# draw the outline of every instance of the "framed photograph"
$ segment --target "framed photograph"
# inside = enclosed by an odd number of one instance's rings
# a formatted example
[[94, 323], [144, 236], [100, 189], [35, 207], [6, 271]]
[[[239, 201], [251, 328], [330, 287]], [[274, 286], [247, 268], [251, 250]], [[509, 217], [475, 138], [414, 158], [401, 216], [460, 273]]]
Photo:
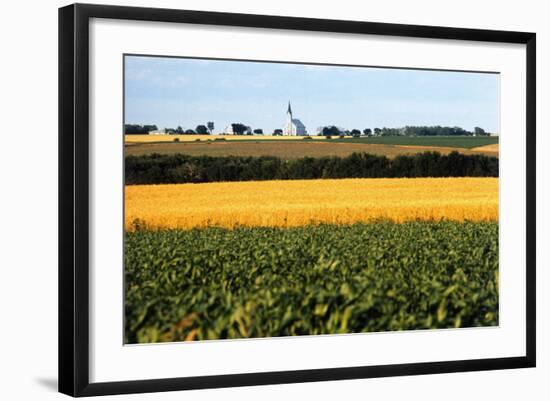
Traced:
[[535, 366], [535, 33], [207, 12], [77, 4], [59, 9], [59, 391], [74, 396], [84, 396], [531, 367]]

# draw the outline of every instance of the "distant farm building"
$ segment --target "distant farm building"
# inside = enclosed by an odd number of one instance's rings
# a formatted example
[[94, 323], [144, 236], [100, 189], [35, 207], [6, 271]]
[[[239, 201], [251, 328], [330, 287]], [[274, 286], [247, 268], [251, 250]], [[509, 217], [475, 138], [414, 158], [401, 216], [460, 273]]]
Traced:
[[298, 119], [293, 118], [291, 106], [289, 101], [288, 105], [287, 114], [287, 120], [283, 128], [283, 136], [303, 136], [307, 135], [307, 131], [305, 125]]
[[166, 135], [167, 133], [168, 132], [164, 129], [158, 129], [154, 130], [148, 131], [148, 135]]

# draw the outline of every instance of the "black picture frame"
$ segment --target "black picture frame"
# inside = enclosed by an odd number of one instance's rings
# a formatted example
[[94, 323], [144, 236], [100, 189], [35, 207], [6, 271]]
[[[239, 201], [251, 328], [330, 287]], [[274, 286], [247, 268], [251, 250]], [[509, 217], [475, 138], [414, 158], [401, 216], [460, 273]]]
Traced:
[[[535, 202], [536, 60], [536, 37], [534, 33], [424, 26], [258, 15], [98, 5], [74, 4], [59, 9], [59, 311], [59, 391], [72, 396], [86, 396], [289, 383], [472, 371], [534, 367], [536, 363], [536, 332], [535, 299], [536, 262], [535, 258], [536, 230]], [[371, 366], [222, 375], [95, 383], [89, 382], [89, 193], [89, 105], [88, 100], [89, 22], [91, 18], [150, 21], [212, 25], [394, 36], [525, 44], [526, 48], [526, 175], [527, 192], [526, 229], [526, 355], [515, 357]]]

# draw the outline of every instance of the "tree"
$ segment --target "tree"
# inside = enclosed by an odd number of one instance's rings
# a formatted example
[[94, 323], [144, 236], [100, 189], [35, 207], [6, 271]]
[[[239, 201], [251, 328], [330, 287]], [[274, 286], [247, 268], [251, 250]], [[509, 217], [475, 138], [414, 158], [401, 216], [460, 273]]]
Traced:
[[263, 135], [263, 130], [261, 129], [254, 129], [253, 133], [255, 134], [262, 135]]
[[231, 126], [232, 126], [233, 134], [238, 135], [243, 135], [248, 133], [249, 127], [241, 123], [232, 123]]
[[197, 133], [194, 130], [190, 129], [189, 129], [185, 131], [185, 134], [191, 135], [195, 135]]
[[183, 134], [184, 131], [183, 130], [181, 126], [178, 126], [176, 130], [176, 133], [179, 134]]
[[327, 136], [340, 135], [340, 131], [337, 126], [331, 125], [333, 126], [327, 126], [323, 127], [322, 131], [322, 135], [325, 136]]
[[374, 133], [377, 137], [378, 136], [380, 135], [382, 130], [379, 128], [374, 128]]
[[198, 125], [195, 130], [197, 134], [202, 135], [208, 135], [209, 132], [207, 127], [204, 125]]
[[210, 121], [208, 122], [207, 123], [207, 127], [210, 133], [211, 134], [212, 134], [215, 127], [214, 126], [214, 122]]
[[372, 130], [369, 128], [367, 128], [363, 130], [363, 134], [366, 136], [372, 136]]
[[157, 126], [155, 125], [147, 125], [129, 124], [125, 124], [124, 127], [124, 133], [128, 135], [132, 134], [135, 135], [141, 135], [148, 134], [150, 130], [151, 131], [155, 131], [158, 130]]
[[398, 136], [403, 135], [404, 130], [397, 128], [391, 128], [383, 127], [380, 131], [379, 135], [382, 136]]
[[275, 129], [273, 133], [274, 136], [282, 136], [283, 132], [283, 130], [281, 129]]
[[143, 130], [146, 134], [147, 133], [150, 131], [154, 131], [158, 130], [157, 126], [155, 125], [145, 125], [143, 126]]
[[474, 130], [474, 135], [477, 136], [484, 136], [488, 135], [485, 131], [485, 130], [479, 127], [475, 127]]
[[357, 129], [352, 129], [350, 133], [353, 137], [360, 137], [361, 133], [361, 131]]

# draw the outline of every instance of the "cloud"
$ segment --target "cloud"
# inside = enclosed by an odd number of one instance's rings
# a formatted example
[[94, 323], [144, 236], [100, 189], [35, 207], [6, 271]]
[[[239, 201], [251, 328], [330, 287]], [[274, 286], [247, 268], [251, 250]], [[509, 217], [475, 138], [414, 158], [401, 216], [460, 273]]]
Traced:
[[230, 79], [230, 78], [225, 77], [221, 79], [220, 79], [218, 83], [220, 87], [225, 88], [230, 88], [235, 87], [235, 84], [234, 79]]
[[144, 78], [150, 83], [158, 87], [169, 88], [180, 88], [186, 86], [190, 82], [190, 78], [184, 75], [171, 76], [161, 75], [154, 75], [150, 74]]
[[253, 88], [260, 89], [266, 88], [268, 85], [268, 83], [262, 80], [257, 80], [255, 81], [251, 81], [250, 84]]
[[148, 68], [127, 68], [126, 71], [126, 78], [132, 80], [142, 80], [150, 77], [152, 73], [152, 70]]
[[179, 87], [184, 86], [188, 84], [190, 80], [187, 76], [181, 75], [180, 75], [176, 77], [175, 78], [173, 81], [173, 85], [177, 87]]

